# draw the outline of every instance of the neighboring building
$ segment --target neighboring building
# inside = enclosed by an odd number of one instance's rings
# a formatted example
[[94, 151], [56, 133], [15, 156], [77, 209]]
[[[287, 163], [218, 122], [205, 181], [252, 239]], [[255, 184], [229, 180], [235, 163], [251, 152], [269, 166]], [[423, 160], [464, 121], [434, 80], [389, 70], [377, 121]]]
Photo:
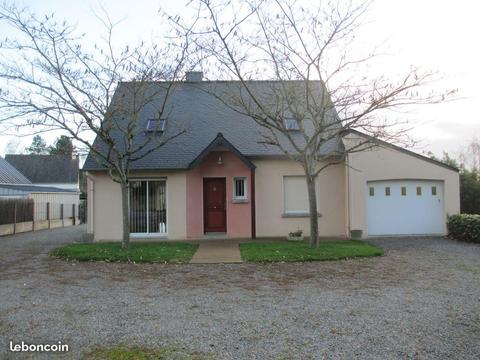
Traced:
[[30, 180], [27, 178], [7, 161], [0, 156], [0, 184], [12, 185], [27, 184], [32, 184]]
[[7, 154], [4, 159], [7, 161], [28, 178], [34, 185], [59, 188], [69, 190], [79, 191], [79, 161], [78, 157], [74, 157], [67, 155], [41, 155]]
[[[132, 238], [161, 237], [171, 239], [200, 239], [219, 235], [228, 238], [282, 237], [299, 228], [309, 235], [309, 209], [304, 172], [299, 164], [287, 158], [275, 147], [260, 143], [262, 129], [251, 119], [231, 109], [206, 91], [213, 86], [225, 93], [239, 91], [239, 82], [211, 82], [194, 80], [178, 84], [167, 103], [168, 115], [161, 125], [152, 128], [159, 130], [157, 136], [168, 136], [181, 129], [187, 130], [184, 134], [143, 158], [131, 164], [130, 195], [130, 226]], [[329, 167], [319, 175], [317, 185], [320, 236], [348, 237], [351, 230], [362, 230], [364, 236], [429, 234], [446, 235], [446, 215], [459, 213], [459, 175], [457, 170], [444, 164], [387, 143], [379, 142], [379, 146], [370, 150], [349, 155], [345, 161]], [[87, 172], [88, 198], [88, 232], [94, 235], [94, 241], [121, 240], [122, 212], [120, 186], [111, 180], [105, 169], [89, 155], [83, 167]], [[351, 130], [344, 138], [331, 140], [319, 150], [323, 156], [338, 157], [346, 147], [352, 146], [366, 135]], [[154, 103], [149, 110], [144, 111], [138, 123], [140, 130], [133, 141], [140, 141], [150, 135], [157, 108]], [[253, 81], [248, 84], [255, 91], [263, 92], [266, 82]], [[151, 83], [152, 91], [158, 91], [158, 83]], [[117, 92], [130, 84], [121, 83]], [[97, 139], [95, 145], [101, 150], [102, 143]]]
[[77, 190], [65, 189], [49, 186], [39, 186], [34, 184], [8, 162], [0, 156], [0, 200], [21, 198], [28, 199], [33, 199], [33, 222], [22, 224], [18, 226], [0, 223], [0, 235], [6, 235], [18, 232], [37, 230], [54, 227], [78, 224], [79, 204], [79, 198], [80, 192]]
[[34, 184], [25, 176], [4, 159], [0, 156], [0, 198], [32, 198], [38, 204], [45, 204], [49, 202], [52, 204], [65, 204], [69, 206], [74, 205], [78, 206], [79, 200], [79, 191], [44, 185], [41, 186]]

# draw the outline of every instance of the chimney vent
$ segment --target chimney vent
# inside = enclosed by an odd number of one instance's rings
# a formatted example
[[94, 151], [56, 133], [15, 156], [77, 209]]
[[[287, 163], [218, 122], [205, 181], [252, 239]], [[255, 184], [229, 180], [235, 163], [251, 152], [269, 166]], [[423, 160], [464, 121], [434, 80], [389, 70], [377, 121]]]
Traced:
[[203, 76], [203, 72], [199, 71], [189, 71], [187, 72], [186, 73], [186, 81], [189, 82], [198, 82], [202, 81]]

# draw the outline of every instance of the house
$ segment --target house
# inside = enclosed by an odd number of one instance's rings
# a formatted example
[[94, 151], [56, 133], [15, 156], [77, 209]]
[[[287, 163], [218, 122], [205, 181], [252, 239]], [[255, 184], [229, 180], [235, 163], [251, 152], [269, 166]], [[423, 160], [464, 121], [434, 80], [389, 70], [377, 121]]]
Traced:
[[[168, 136], [182, 128], [186, 132], [131, 165], [130, 178], [130, 230], [132, 238], [201, 239], [215, 237], [234, 238], [285, 237], [289, 232], [300, 229], [309, 236], [308, 200], [305, 178], [301, 166], [288, 158], [276, 148], [260, 142], [262, 130], [253, 120], [227, 106], [208, 90], [213, 87], [225, 93], [239, 91], [239, 82], [202, 81], [196, 73], [194, 78], [187, 76], [187, 81], [178, 83], [167, 102], [167, 117], [156, 120], [157, 103], [146, 108], [138, 120], [138, 133], [133, 141], [141, 141], [151, 134], [152, 122], [160, 120], [162, 126], [154, 126], [159, 136]], [[377, 147], [348, 155], [344, 161], [323, 171], [317, 179], [317, 199], [319, 215], [319, 232], [321, 236], [349, 237], [351, 230], [362, 230], [362, 237], [388, 235], [446, 235], [446, 215], [459, 213], [459, 175], [457, 170], [439, 162], [385, 142], [379, 142]], [[122, 214], [120, 186], [111, 180], [103, 166], [90, 153], [83, 168], [87, 172], [88, 204], [88, 231], [96, 241], [121, 240], [121, 224]], [[323, 156], [338, 156], [346, 147], [355, 145], [367, 135], [351, 130], [341, 139], [332, 139], [319, 150]], [[248, 86], [262, 93], [267, 82], [251, 81]], [[121, 92], [132, 84], [123, 82], [116, 91]], [[158, 91], [159, 83], [150, 83], [152, 90]], [[100, 152], [103, 144], [97, 139], [95, 145]]]
[[79, 191], [79, 160], [77, 156], [73, 157], [69, 155], [41, 155], [31, 154], [27, 155], [23, 154], [7, 154], [4, 159], [7, 161], [28, 178], [34, 185], [41, 186], [54, 187], [69, 190]]
[[0, 208], [2, 205], [2, 200], [17, 199], [33, 199], [33, 214], [30, 214], [30, 221], [23, 223], [15, 224], [11, 224], [0, 218], [0, 235], [6, 235], [18, 232], [37, 230], [48, 228], [78, 224], [78, 214], [79, 198], [80, 192], [77, 190], [66, 189], [43, 185], [41, 186], [34, 184], [23, 174], [0, 156]]

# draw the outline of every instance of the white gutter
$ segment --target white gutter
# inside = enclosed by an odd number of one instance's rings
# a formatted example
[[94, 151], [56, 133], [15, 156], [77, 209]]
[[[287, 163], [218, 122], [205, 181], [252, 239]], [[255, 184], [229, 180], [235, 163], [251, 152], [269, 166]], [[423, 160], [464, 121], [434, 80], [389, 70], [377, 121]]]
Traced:
[[347, 233], [347, 237], [350, 237], [351, 225], [350, 227], [351, 222], [351, 218], [350, 199], [350, 173], [349, 158], [349, 154], [347, 154], [345, 159], [346, 171], [346, 179], [345, 186], [346, 196], [345, 200], [346, 204], [346, 217]]

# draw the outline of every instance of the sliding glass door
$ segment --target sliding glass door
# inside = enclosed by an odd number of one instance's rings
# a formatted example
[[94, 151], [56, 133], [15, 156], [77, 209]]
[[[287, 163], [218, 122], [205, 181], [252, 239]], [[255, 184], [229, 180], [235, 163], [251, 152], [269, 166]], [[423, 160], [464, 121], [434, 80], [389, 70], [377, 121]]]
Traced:
[[167, 234], [166, 194], [166, 180], [138, 180], [136, 181], [130, 181], [130, 193], [129, 197], [130, 205], [130, 232], [133, 234]]

